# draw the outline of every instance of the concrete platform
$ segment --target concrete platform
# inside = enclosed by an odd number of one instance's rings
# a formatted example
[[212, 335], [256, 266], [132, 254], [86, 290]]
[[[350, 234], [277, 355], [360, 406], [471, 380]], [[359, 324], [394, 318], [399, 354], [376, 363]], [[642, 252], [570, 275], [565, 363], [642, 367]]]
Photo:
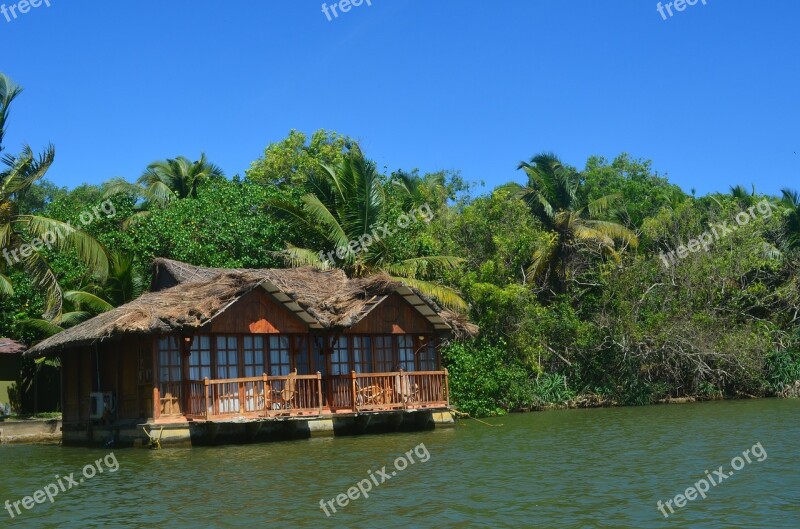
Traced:
[[105, 425], [67, 424], [63, 426], [63, 445], [83, 446], [132, 447], [148, 447], [150, 440], [145, 430], [154, 438], [158, 438], [162, 447], [240, 444], [294, 440], [325, 436], [343, 436], [382, 433], [421, 431], [454, 425], [454, 417], [448, 409], [348, 414], [341, 414], [308, 418], [298, 417], [185, 422]]
[[60, 419], [31, 419], [33, 420], [15, 421], [6, 421], [0, 422], [0, 444], [11, 443], [59, 443], [62, 439], [62, 433], [61, 431], [62, 423]]

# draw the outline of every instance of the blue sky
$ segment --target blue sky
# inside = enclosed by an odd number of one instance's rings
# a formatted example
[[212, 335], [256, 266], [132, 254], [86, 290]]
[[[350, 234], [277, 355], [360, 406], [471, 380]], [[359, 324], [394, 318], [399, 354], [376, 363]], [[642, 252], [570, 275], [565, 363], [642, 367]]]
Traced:
[[202, 150], [230, 176], [243, 172], [269, 143], [283, 139], [291, 128], [309, 133], [321, 127], [354, 136], [382, 168], [459, 169], [467, 180], [486, 182], [488, 187], [522, 178], [517, 162], [549, 149], [580, 168], [590, 154], [613, 157], [622, 151], [653, 160], [654, 168], [688, 191], [726, 191], [732, 183], [755, 184], [759, 191], [775, 193], [783, 186], [800, 187], [800, 55], [800, 1], [707, 0], [663, 20], [653, 0], [526, 0], [481, 2], [464, 0], [372, 0], [328, 22], [319, 0], [114, 0], [50, 0], [51, 7], [41, 6], [9, 22], [0, 14], [0, 69], [26, 88], [13, 110], [6, 146], [15, 153], [24, 142], [38, 149], [51, 142], [57, 147], [57, 160], [47, 177], [68, 188], [121, 175], [133, 181], [152, 160], [181, 155], [196, 158]]

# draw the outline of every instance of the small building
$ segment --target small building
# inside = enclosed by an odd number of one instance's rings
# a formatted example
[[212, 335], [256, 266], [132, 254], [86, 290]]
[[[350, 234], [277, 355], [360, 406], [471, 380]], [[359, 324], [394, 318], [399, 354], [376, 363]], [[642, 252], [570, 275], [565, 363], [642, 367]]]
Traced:
[[25, 345], [7, 338], [0, 338], [0, 416], [4, 415], [5, 405], [10, 404], [10, 397], [8, 393], [9, 387], [18, 379], [21, 368], [22, 354], [27, 349]]
[[355, 433], [372, 430], [424, 427], [453, 421], [449, 413], [449, 377], [441, 362], [440, 347], [447, 340], [475, 335], [477, 328], [416, 291], [384, 276], [350, 280], [339, 270], [290, 269], [240, 270], [203, 268], [161, 258], [154, 263], [151, 290], [138, 299], [57, 334], [32, 347], [28, 354], [60, 357], [62, 369], [63, 442], [138, 444], [144, 432], [165, 441], [201, 443], [306, 437], [314, 433]]

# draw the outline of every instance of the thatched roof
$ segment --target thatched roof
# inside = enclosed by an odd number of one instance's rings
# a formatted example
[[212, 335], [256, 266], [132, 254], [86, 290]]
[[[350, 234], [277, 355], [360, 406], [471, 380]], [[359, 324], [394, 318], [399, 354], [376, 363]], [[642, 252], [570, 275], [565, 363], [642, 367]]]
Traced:
[[31, 349], [27, 354], [42, 355], [133, 334], [159, 334], [180, 331], [195, 331], [208, 323], [245, 295], [257, 288], [264, 288], [269, 294], [304, 321], [312, 329], [337, 329], [353, 326], [389, 295], [396, 293], [402, 296], [440, 331], [460, 337], [477, 334], [477, 328], [461, 317], [441, 308], [418, 292], [384, 276], [350, 280], [340, 271], [321, 271], [310, 268], [286, 269], [215, 269], [198, 267], [172, 260], [158, 259], [153, 264], [152, 291], [131, 302], [46, 339]]
[[23, 353], [27, 348], [24, 344], [15, 341], [7, 338], [0, 338], [0, 354], [8, 354], [10, 355]]

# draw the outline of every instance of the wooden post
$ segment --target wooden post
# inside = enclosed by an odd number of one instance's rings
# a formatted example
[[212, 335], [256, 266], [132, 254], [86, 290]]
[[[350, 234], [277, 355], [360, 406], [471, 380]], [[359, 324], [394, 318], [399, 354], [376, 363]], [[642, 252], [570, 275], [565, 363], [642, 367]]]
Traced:
[[449, 382], [449, 374], [447, 368], [445, 368], [444, 371], [445, 390], [447, 406], [449, 409], [450, 405]]
[[351, 396], [352, 400], [351, 408], [353, 411], [357, 411], [357, 400], [356, 377], [356, 373], [353, 369], [351, 372]]
[[153, 415], [154, 419], [160, 419], [160, 395], [158, 386], [153, 386]]
[[320, 371], [317, 371], [316, 376], [317, 374], [317, 382], [318, 404], [318, 411], [319, 415], [322, 415], [323, 400], [322, 399], [322, 376]]
[[239, 410], [238, 410], [240, 414], [244, 414], [246, 411], [246, 401], [245, 399], [246, 395], [245, 386], [245, 382], [241, 381], [237, 383], [238, 389], [238, 396]]
[[266, 373], [262, 373], [262, 377], [264, 398], [264, 416], [267, 417], [271, 408], [271, 392], [268, 388], [268, 377]]
[[209, 396], [209, 389], [210, 383], [208, 377], [204, 377], [204, 397], [205, 395], [204, 403], [204, 408], [203, 413], [207, 421], [209, 418], [208, 408]]
[[408, 408], [407, 396], [406, 387], [405, 389], [404, 371], [401, 366], [399, 373], [400, 373], [400, 396], [402, 400], [403, 408], [406, 409]]

